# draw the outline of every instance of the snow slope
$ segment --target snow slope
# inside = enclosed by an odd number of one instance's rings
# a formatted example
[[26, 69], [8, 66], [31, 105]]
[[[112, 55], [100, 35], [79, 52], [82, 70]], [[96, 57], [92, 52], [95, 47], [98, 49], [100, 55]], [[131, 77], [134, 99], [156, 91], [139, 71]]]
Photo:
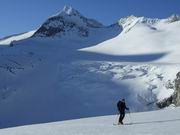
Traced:
[[[122, 24], [123, 28], [123, 32], [121, 32], [118, 36], [114, 38], [93, 46], [91, 47], [81, 49], [79, 50], [84, 51], [98, 53], [120, 56], [130, 56], [152, 54], [156, 54], [160, 56], [159, 59], [154, 60], [154, 62], [163, 63], [179, 63], [180, 61], [176, 58], [180, 57], [179, 51], [180, 47], [179, 45], [180, 41], [179, 35], [180, 33], [180, 21], [176, 21], [171, 23], [167, 22], [167, 19], [157, 20], [156, 18], [153, 22], [152, 19], [148, 20], [143, 17], [134, 17], [130, 16], [126, 23], [122, 23], [122, 20], [120, 20], [120, 24]], [[135, 60], [133, 61], [136, 61], [136, 57]], [[147, 60], [145, 61], [148, 61], [148, 57]]]
[[[109, 27], [105, 27], [96, 29], [90, 29], [88, 38], [77, 39], [45, 38], [39, 38], [39, 37], [27, 39], [21, 42], [15, 43], [13, 47], [0, 46], [0, 75], [1, 73], [0, 81], [3, 82], [0, 86], [0, 104], [2, 111], [0, 111], [0, 116], [1, 122], [0, 127], [10, 127], [20, 125], [36, 123], [53, 121], [70, 119], [84, 117], [101, 115], [102, 113], [101, 109], [105, 109], [104, 113], [109, 114], [115, 109], [113, 107], [109, 108], [113, 102], [110, 100], [118, 100], [113, 98], [114, 96], [110, 97], [107, 95], [115, 95], [110, 91], [111, 86], [117, 89], [119, 89], [116, 84], [109, 82], [109, 86], [107, 88], [104, 84], [109, 80], [101, 76], [96, 75], [96, 73], [90, 72], [86, 65], [82, 65], [80, 61], [90, 58], [96, 59], [96, 56], [88, 55], [78, 52], [77, 49], [89, 46], [94, 43], [98, 43], [116, 36], [121, 32], [121, 28], [117, 24]], [[108, 107], [106, 106], [99, 107], [107, 98], [109, 101]], [[108, 90], [101, 99], [97, 97], [105, 90]], [[97, 78], [102, 78], [102, 80], [97, 81]]]
[[21, 34], [11, 36], [0, 40], [0, 45], [8, 45], [13, 41], [18, 41], [26, 39], [31, 37], [36, 31], [37, 30], [32, 30], [34, 31], [31, 31]]
[[1, 129], [0, 132], [1, 135], [32, 135], [36, 134], [41, 135], [60, 135], [58, 134], [65, 135], [120, 135], [118, 134], [128, 135], [179, 135], [180, 131], [180, 118], [179, 114], [180, 112], [180, 108], [169, 108], [167, 109], [149, 112], [136, 113], [132, 113], [130, 117], [129, 114], [126, 115], [125, 122], [128, 125], [118, 125], [114, 126], [113, 123], [116, 123], [118, 117], [114, 115], [112, 116], [106, 116], [90, 118], [75, 120], [66, 121], [58, 122], [44, 124], [40, 124], [18, 127], [5, 129]]

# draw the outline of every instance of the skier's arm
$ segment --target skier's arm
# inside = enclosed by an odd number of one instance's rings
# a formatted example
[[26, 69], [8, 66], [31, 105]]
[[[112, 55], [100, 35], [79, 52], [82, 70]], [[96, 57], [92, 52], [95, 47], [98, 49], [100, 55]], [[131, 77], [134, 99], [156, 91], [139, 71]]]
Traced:
[[127, 108], [125, 103], [125, 105], [125, 109], [128, 110], [129, 110], [128, 106]]

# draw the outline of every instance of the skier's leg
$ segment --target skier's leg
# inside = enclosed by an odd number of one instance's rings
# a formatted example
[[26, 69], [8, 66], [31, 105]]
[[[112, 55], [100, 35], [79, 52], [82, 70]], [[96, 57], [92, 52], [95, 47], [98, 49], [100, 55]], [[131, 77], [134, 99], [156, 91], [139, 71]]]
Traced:
[[122, 113], [121, 124], [123, 124], [123, 120], [125, 116], [125, 113]]
[[119, 125], [121, 122], [121, 118], [122, 120], [121, 115], [120, 113], [118, 123]]
[[119, 122], [119, 124], [123, 124], [122, 119], [123, 121], [123, 113], [120, 113]]

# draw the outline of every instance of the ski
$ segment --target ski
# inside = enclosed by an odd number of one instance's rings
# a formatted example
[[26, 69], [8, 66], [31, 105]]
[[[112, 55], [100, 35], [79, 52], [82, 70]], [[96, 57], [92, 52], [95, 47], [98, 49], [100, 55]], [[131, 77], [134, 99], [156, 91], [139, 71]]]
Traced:
[[125, 123], [123, 124], [113, 123], [114, 126], [119, 126], [123, 125], [121, 126], [126, 125], [132, 125], [134, 123]]

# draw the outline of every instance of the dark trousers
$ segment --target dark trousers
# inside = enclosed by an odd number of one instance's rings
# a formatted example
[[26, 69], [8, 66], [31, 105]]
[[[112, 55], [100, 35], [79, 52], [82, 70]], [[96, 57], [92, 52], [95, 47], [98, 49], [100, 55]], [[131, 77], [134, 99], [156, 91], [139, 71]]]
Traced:
[[123, 124], [123, 122], [122, 122], [125, 116], [125, 112], [120, 112], [119, 123]]

